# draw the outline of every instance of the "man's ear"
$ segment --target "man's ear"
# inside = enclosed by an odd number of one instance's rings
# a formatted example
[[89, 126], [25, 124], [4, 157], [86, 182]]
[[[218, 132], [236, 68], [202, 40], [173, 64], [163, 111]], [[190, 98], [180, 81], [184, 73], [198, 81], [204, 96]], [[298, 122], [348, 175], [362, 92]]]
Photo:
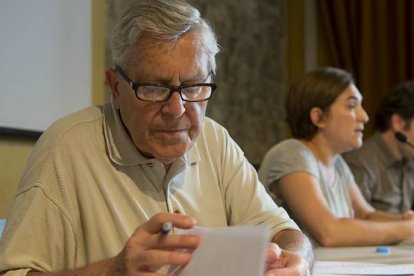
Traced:
[[310, 119], [313, 124], [319, 128], [324, 128], [326, 124], [326, 118], [324, 113], [321, 109], [317, 107], [313, 107], [310, 112]]
[[390, 129], [394, 131], [395, 132], [400, 132], [404, 130], [407, 124], [406, 120], [400, 116], [401, 115], [394, 113], [396, 114], [392, 114], [390, 118]]
[[116, 72], [113, 68], [107, 68], [105, 71], [106, 80], [111, 90], [112, 102], [113, 100], [114, 105], [118, 110], [119, 108], [119, 92], [118, 88], [119, 84], [118, 78]]

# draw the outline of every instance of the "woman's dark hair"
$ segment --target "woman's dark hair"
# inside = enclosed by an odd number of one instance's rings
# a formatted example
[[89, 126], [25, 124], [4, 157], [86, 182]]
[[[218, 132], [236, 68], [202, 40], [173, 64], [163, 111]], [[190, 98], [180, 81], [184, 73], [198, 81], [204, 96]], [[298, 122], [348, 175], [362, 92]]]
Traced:
[[403, 118], [404, 120], [408, 121], [414, 118], [414, 82], [406, 82], [393, 88], [389, 94], [381, 101], [379, 109], [377, 111], [375, 119], [375, 129], [381, 132], [387, 131], [390, 127], [390, 122], [392, 114], [397, 114]]
[[287, 118], [292, 134], [296, 138], [310, 140], [317, 133], [318, 129], [312, 122], [310, 118], [310, 112], [312, 108], [316, 107], [321, 109], [324, 113], [328, 113], [331, 105], [342, 92], [349, 86], [354, 83], [353, 79], [350, 73], [339, 68], [325, 67], [309, 72], [302, 78], [291, 86], [286, 100]]

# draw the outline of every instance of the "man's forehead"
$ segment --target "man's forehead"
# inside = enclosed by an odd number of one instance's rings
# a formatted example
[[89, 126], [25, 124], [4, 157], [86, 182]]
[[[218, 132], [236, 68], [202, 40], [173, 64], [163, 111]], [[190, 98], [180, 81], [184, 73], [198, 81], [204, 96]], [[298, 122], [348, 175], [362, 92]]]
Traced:
[[[127, 58], [126, 66], [129, 67], [130, 73], [134, 75], [139, 75], [144, 78], [149, 76], [160, 75], [159, 77], [165, 78], [164, 74], [170, 74], [175, 70], [183, 71], [195, 77], [208, 74], [208, 65], [207, 56], [201, 47], [199, 47], [200, 43], [198, 38], [190, 34], [187, 34], [177, 41], [169, 41], [158, 39], [151, 35], [147, 35], [141, 38], [136, 44], [131, 46]], [[156, 67], [157, 72], [153, 72]]]

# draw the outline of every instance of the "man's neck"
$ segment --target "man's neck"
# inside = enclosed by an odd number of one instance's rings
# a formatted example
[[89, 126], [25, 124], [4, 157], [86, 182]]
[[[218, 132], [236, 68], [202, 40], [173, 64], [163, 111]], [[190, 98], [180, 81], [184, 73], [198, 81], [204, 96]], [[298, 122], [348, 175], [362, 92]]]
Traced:
[[396, 160], [401, 160], [403, 157], [401, 152], [400, 147], [398, 143], [400, 143], [395, 137], [395, 132], [390, 129], [388, 129], [388, 130], [382, 133], [381, 132], [381, 136], [388, 147], [391, 153]]

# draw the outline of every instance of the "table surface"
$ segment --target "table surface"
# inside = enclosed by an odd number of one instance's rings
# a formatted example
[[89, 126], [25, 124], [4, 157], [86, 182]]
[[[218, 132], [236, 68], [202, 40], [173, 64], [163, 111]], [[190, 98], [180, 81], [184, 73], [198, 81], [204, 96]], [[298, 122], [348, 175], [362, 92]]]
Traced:
[[389, 248], [389, 253], [376, 253], [378, 246], [362, 247], [345, 247], [331, 248], [319, 247], [315, 249], [315, 259], [318, 261], [352, 262], [369, 263], [394, 264], [414, 264], [414, 241], [409, 242], [406, 242], [396, 245], [385, 247]]

